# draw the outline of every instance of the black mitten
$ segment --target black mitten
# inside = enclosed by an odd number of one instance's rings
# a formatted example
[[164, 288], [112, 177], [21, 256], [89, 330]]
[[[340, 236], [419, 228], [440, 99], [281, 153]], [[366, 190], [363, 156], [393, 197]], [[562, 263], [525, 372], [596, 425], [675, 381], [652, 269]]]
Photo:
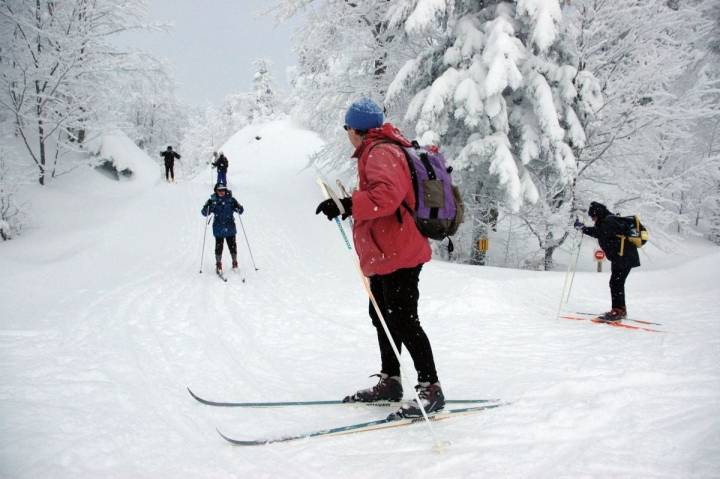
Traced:
[[[316, 214], [322, 213], [325, 214], [329, 221], [340, 215], [340, 211], [338, 207], [333, 199], [327, 199], [319, 204], [316, 210]], [[340, 201], [344, 208], [346, 212], [342, 215], [342, 219], [344, 219], [351, 215], [352, 205], [352, 201], [351, 197], [341, 198]]]

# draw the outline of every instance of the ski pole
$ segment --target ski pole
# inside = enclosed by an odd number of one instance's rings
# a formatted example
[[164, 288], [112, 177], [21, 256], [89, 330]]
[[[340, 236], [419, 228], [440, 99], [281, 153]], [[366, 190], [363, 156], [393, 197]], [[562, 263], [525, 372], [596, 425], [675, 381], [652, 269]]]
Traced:
[[201, 253], [201, 258], [200, 269], [199, 273], [201, 274], [202, 272], [204, 257], [204, 251], [208, 226], [210, 222], [212, 215], [208, 213], [208, 219], [205, 225], [204, 233], [203, 238], [203, 243]]
[[[401, 360], [399, 352], [396, 347], [393, 339], [379, 306], [371, 290], [368, 279], [362, 272], [357, 255], [353, 253], [351, 244], [340, 221], [340, 216], [336, 216], [335, 221], [347, 248], [353, 257], [356, 268], [361, 277], [363, 285], [385, 333], [392, 350], [405, 374], [409, 376]], [[430, 432], [434, 442], [433, 448], [438, 452], [448, 443], [440, 440], [436, 434], [425, 409], [419, 397], [417, 390], [414, 389], [415, 399], [420, 407], [422, 414]], [[332, 198], [342, 215], [346, 211], [332, 189], [323, 181], [317, 177], [317, 182], [325, 198], [328, 199]]]
[[245, 230], [244, 225], [243, 223], [240, 215], [238, 215], [238, 219], [239, 219], [248, 248], [253, 266], [256, 272], [257, 271], [259, 270], [255, 264], [250, 245]]
[[[349, 197], [351, 196], [340, 179], [336, 179], [336, 183], [341, 192], [343, 196], [344, 197]], [[348, 219], [350, 223], [351, 228], [353, 225], [352, 217], [349, 217]]]
[[574, 261], [571, 274], [570, 283], [568, 289], [566, 300], [566, 304], [569, 300], [572, 288], [577, 267], [577, 264], [581, 250], [582, 243], [584, 238], [584, 233], [581, 232], [580, 240], [578, 246], [577, 252]]
[[572, 285], [574, 281], [574, 277], [584, 235], [584, 233], [581, 233], [580, 241], [579, 241], [575, 258], [571, 259], [568, 264], [568, 268], [565, 275], [556, 319], [559, 319], [563, 305], [568, 302]]

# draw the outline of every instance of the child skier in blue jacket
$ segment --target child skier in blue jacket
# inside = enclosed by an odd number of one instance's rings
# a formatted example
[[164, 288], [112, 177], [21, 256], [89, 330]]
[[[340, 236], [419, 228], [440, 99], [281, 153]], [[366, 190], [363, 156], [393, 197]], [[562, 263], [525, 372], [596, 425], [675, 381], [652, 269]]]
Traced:
[[222, 273], [222, 264], [221, 260], [223, 251], [223, 242], [226, 241], [232, 258], [232, 269], [238, 268], [236, 237], [237, 232], [233, 214], [236, 212], [241, 215], [244, 211], [243, 206], [232, 196], [232, 192], [223, 184], [219, 183], [215, 185], [214, 192], [202, 208], [201, 212], [203, 216], [214, 215], [213, 226], [213, 232], [216, 242], [215, 248], [216, 266], [216, 272]]

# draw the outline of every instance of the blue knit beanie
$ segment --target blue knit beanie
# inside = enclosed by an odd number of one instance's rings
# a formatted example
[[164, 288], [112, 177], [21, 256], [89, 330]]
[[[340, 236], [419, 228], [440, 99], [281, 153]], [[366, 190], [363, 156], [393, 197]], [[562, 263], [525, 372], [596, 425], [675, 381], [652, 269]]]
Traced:
[[384, 121], [384, 117], [382, 108], [369, 98], [364, 97], [351, 104], [346, 113], [345, 120], [345, 124], [349, 127], [355, 130], [364, 131], [382, 126]]

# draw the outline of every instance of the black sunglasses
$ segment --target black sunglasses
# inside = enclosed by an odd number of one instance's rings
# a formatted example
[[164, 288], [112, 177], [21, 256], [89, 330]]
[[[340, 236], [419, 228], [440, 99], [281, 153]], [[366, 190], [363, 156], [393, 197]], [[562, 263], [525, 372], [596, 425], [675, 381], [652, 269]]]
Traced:
[[343, 125], [343, 129], [346, 131], [350, 130], [351, 128], [347, 125]]

